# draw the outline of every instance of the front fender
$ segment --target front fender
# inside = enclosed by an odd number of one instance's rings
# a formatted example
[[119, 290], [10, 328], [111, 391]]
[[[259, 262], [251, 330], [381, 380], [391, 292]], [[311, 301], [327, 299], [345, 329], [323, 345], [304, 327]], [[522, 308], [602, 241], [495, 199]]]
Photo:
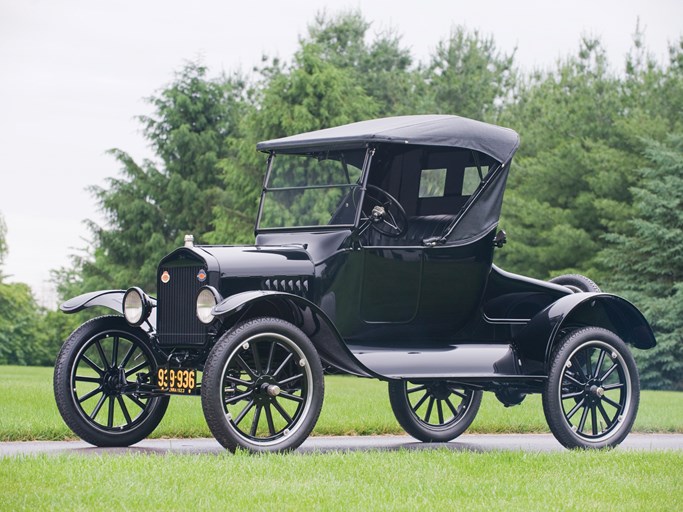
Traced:
[[[68, 300], [60, 305], [60, 310], [65, 313], [70, 314], [76, 313], [85, 309], [100, 306], [113, 310], [122, 315], [123, 313], [123, 300], [126, 290], [98, 290], [100, 291], [89, 292], [72, 298]], [[156, 299], [148, 296], [152, 306], [152, 312], [147, 321], [154, 330], [156, 321]]]
[[652, 329], [640, 311], [628, 301], [615, 295], [602, 293], [576, 293], [561, 298], [534, 316], [528, 324], [515, 336], [514, 340], [522, 355], [537, 361], [548, 362], [562, 329], [573, 326], [591, 326], [602, 327], [616, 333], [626, 342], [640, 349], [648, 349], [654, 347], [656, 342]]
[[262, 315], [266, 316], [275, 315], [292, 323], [301, 329], [310, 339], [323, 360], [341, 370], [358, 376], [369, 377], [379, 377], [376, 373], [366, 367], [349, 350], [340, 334], [330, 319], [318, 306], [307, 299], [300, 296], [284, 292], [259, 290], [243, 292], [230, 296], [215, 306], [212, 311], [217, 318], [226, 318], [241, 312], [240, 320]]
[[76, 313], [84, 309], [99, 306], [107, 307], [123, 315], [122, 301], [126, 290], [98, 290], [100, 291], [89, 292], [72, 298], [61, 304], [60, 307], [61, 311], [68, 314]]

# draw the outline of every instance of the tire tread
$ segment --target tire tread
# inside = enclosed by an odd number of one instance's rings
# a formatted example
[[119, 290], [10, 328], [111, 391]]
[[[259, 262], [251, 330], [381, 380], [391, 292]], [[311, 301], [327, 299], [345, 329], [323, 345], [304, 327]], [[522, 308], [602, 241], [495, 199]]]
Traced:
[[580, 274], [566, 274], [564, 275], [558, 276], [550, 280], [549, 282], [565, 286], [569, 286], [578, 288], [585, 292], [589, 292], [602, 293], [600, 288], [592, 279]]
[[[629, 433], [636, 417], [639, 403], [639, 380], [637, 368], [634, 360], [625, 342], [611, 331], [600, 327], [582, 327], [569, 332], [557, 343], [552, 352], [547, 380], [542, 395], [543, 410], [547, 423], [556, 439], [564, 446], [571, 449], [575, 448], [590, 449], [613, 447], [621, 443]], [[565, 364], [568, 353], [574, 350], [573, 344], [579, 345], [584, 341], [576, 342], [589, 333], [593, 336], [601, 335], [608, 338], [599, 340], [611, 344], [615, 344], [614, 348], [620, 351], [626, 363], [634, 385], [631, 390], [632, 402], [630, 412], [630, 417], [617, 434], [602, 442], [589, 442], [581, 440], [564, 424], [564, 411], [560, 402], [553, 399], [557, 390], [554, 381], [561, 373]], [[568, 352], [565, 356], [564, 352]]]
[[474, 395], [470, 406], [464, 413], [464, 417], [449, 429], [445, 430], [432, 429], [417, 422], [404, 395], [403, 388], [405, 385], [404, 381], [390, 381], [388, 387], [390, 402], [392, 410], [397, 421], [406, 432], [413, 437], [423, 442], [447, 442], [456, 438], [464, 432], [471, 424], [474, 420], [480, 407], [483, 394], [481, 391], [473, 391]]
[[[202, 385], [202, 407], [205, 418], [210, 430], [218, 442], [228, 450], [234, 452], [241, 447], [255, 452], [264, 451], [273, 451], [282, 452], [294, 450], [304, 441], [317, 422], [321, 411], [324, 394], [324, 384], [322, 366], [320, 359], [315, 348], [306, 335], [297, 327], [289, 322], [276, 317], [257, 317], [242, 322], [223, 335], [212, 349], [205, 363]], [[278, 445], [267, 447], [262, 447], [252, 443], [238, 443], [225, 428], [225, 414], [219, 400], [215, 400], [215, 396], [210, 396], [206, 393], [213, 395], [213, 391], [204, 391], [204, 381], [209, 386], [220, 386], [221, 373], [229, 352], [234, 345], [238, 344], [245, 333], [262, 326], [268, 323], [277, 326], [290, 335], [294, 333], [308, 344], [309, 348], [299, 347], [303, 350], [311, 350], [316, 357], [310, 358], [308, 363], [312, 365], [314, 394], [320, 394], [320, 405], [314, 403], [308, 417], [303, 420], [308, 423], [308, 427], [298, 431], [288, 441]], [[311, 400], [316, 401], [318, 397], [312, 396]]]
[[68, 387], [70, 379], [72, 361], [70, 361], [72, 353], [83, 340], [84, 335], [90, 337], [103, 330], [115, 328], [131, 332], [133, 328], [129, 326], [121, 316], [115, 315], [106, 315], [91, 319], [85, 322], [72, 332], [62, 346], [56, 359], [53, 377], [53, 388], [58, 409], [65, 423], [82, 440], [99, 447], [108, 447], [129, 446], [138, 442], [145, 438], [157, 427], [164, 415], [168, 405], [169, 397], [159, 397], [159, 403], [147, 419], [133, 430], [118, 434], [98, 432], [88, 427], [75, 409]]

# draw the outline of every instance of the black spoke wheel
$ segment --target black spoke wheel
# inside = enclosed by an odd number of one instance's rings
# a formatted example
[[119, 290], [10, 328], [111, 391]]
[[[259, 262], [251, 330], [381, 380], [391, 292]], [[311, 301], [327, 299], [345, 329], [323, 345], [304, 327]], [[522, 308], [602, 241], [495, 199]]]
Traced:
[[280, 452], [295, 449], [307, 438], [318, 419], [323, 402], [324, 384], [320, 359], [314, 347], [305, 334], [292, 324], [276, 318], [256, 318], [240, 324], [221, 337], [208, 356], [202, 381], [202, 406], [207, 423], [215, 438], [231, 452], [240, 447], [255, 452], [262, 451]]
[[574, 331], [561, 340], [554, 352], [548, 379], [543, 395], [543, 408], [549, 427], [560, 443], [569, 448], [600, 448], [616, 446], [628, 435], [636, 417], [639, 401], [639, 382], [636, 364], [626, 344], [613, 332], [598, 327], [590, 327]]
[[463, 388], [454, 383], [444, 380], [433, 381], [389, 381], [389, 396], [392, 409], [397, 420], [407, 433], [419, 440], [426, 442], [447, 442], [462, 434], [470, 425], [476, 416], [482, 400], [482, 392]]
[[127, 446], [138, 442], [148, 436], [163, 418], [169, 401], [169, 397], [152, 397], [139, 391], [138, 384], [150, 382], [156, 372], [156, 364], [148, 343], [148, 337], [142, 330], [130, 327], [122, 317], [108, 316], [94, 319], [84, 324], [71, 334], [64, 344], [56, 360], [54, 378], [54, 388], [57, 405], [62, 417], [71, 430], [84, 440], [97, 446]]

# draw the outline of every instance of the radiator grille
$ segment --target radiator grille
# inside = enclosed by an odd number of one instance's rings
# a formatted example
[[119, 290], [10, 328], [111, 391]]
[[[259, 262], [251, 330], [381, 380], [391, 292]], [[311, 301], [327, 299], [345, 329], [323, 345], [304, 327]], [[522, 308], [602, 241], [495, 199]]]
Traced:
[[191, 265], [187, 266], [170, 266], [160, 268], [160, 275], [167, 271], [170, 279], [167, 283], [158, 282], [158, 303], [157, 320], [159, 343], [165, 346], [188, 345], [201, 345], [205, 342], [208, 328], [198, 320], [195, 310], [196, 306], [196, 298], [198, 291], [204, 284], [197, 279], [198, 272], [205, 267], [201, 265]]

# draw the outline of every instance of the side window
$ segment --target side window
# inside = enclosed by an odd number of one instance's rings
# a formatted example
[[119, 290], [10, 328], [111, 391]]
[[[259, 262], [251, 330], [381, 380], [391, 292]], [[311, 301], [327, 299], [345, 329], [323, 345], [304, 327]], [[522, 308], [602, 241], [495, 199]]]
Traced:
[[487, 166], [481, 166], [481, 175], [478, 167], [465, 167], [464, 171], [462, 193], [463, 196], [471, 196], [481, 183], [483, 177], [488, 173], [489, 167]]
[[443, 197], [445, 194], [445, 187], [446, 183], [447, 169], [443, 168], [437, 169], [421, 169], [419, 192], [419, 198], [434, 197]]

